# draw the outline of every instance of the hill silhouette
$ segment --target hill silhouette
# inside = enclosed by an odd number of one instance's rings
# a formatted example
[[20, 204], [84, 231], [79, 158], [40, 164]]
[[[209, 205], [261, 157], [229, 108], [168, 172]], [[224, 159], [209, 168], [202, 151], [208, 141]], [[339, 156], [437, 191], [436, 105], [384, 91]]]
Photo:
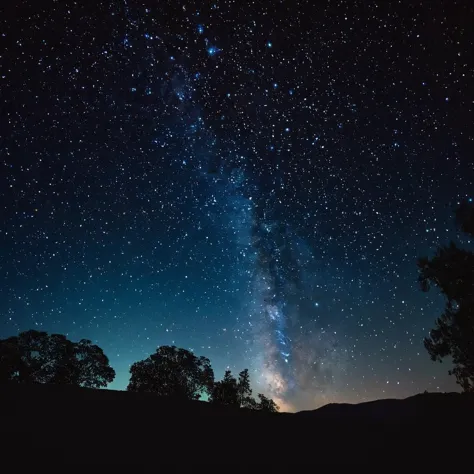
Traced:
[[463, 444], [467, 446], [474, 416], [474, 394], [421, 394], [402, 400], [381, 400], [358, 404], [330, 404], [316, 410], [296, 413], [267, 413], [216, 405], [201, 401], [175, 402], [148, 394], [80, 388], [70, 386], [9, 384], [0, 386], [1, 418], [2, 432], [7, 434], [3, 442], [3, 452], [18, 465], [35, 464], [35, 466], [60, 464], [172, 466], [176, 467], [217, 463], [225, 470], [232, 470], [234, 465], [252, 466], [256, 464], [294, 466], [302, 463], [308, 465], [376, 463], [418, 459], [426, 462], [449, 454], [436, 449], [436, 443], [440, 440], [463, 452]]
[[410, 423], [414, 421], [433, 418], [439, 421], [450, 420], [454, 417], [465, 417], [474, 407], [474, 394], [462, 394], [454, 392], [450, 393], [432, 393], [418, 394], [405, 399], [384, 399], [354, 404], [328, 404], [316, 410], [308, 411], [302, 411], [296, 414], [300, 417], [310, 418], [314, 421], [327, 419], [336, 420], [344, 419], [349, 420], [360, 420], [389, 423]]

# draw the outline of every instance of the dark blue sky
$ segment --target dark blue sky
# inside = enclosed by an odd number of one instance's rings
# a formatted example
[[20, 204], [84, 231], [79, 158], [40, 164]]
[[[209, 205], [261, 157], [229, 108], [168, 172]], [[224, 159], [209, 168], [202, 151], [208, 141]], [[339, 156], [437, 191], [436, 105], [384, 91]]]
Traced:
[[255, 386], [276, 398], [285, 409], [311, 408], [327, 402], [406, 396], [424, 390], [451, 390], [456, 386], [447, 374], [448, 366], [431, 363], [422, 343], [443, 305], [436, 293], [422, 294], [417, 283], [416, 258], [457, 236], [451, 214], [458, 201], [473, 194], [472, 80], [473, 10], [469, 2], [435, 1], [413, 6], [381, 3], [263, 2], [251, 6], [243, 2], [138, 2], [130, 0], [89, 5], [71, 2], [17, 2], [1, 11], [0, 138], [1, 247], [0, 338], [31, 328], [67, 334], [71, 339], [90, 338], [105, 350], [118, 374], [111, 388], [125, 389], [130, 364], [149, 355], [160, 344], [175, 344], [209, 357], [219, 377], [227, 366], [236, 372], [248, 366]]

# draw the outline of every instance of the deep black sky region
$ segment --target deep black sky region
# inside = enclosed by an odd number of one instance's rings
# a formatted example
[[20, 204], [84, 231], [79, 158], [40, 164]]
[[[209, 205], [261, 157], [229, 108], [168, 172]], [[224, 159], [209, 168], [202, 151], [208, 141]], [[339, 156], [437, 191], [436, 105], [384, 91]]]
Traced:
[[90, 338], [105, 350], [118, 374], [110, 388], [125, 389], [130, 365], [154, 352], [158, 345], [175, 344], [209, 357], [219, 378], [227, 366], [236, 372], [248, 366], [256, 389], [271, 395], [286, 410], [314, 408], [324, 403], [407, 396], [421, 391], [452, 390], [456, 384], [447, 374], [448, 364], [432, 364], [422, 342], [442, 309], [443, 299], [434, 292], [422, 294], [417, 283], [416, 257], [430, 254], [437, 245], [459, 238], [452, 219], [456, 203], [473, 195], [473, 8], [470, 1], [242, 1], [119, 0], [102, 2], [21, 0], [4, 4], [0, 13], [0, 162], [1, 250], [0, 338], [31, 328], [67, 334], [70, 339]]

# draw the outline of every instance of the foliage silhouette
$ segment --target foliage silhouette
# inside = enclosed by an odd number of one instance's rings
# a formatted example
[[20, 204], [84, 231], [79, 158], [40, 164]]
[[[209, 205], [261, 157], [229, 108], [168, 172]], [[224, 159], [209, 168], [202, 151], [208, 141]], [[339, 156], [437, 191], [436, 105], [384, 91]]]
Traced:
[[279, 408], [273, 400], [267, 397], [263, 394], [259, 393], [258, 395], [259, 401], [257, 404], [257, 409], [261, 411], [267, 412], [274, 413], [278, 412]]
[[[474, 252], [460, 248], [452, 242], [446, 246], [441, 246], [437, 249], [433, 258], [422, 257], [418, 260], [419, 276], [419, 281], [423, 291], [428, 291], [434, 284], [446, 298], [445, 312], [436, 320], [435, 328], [431, 330], [429, 337], [424, 339], [424, 345], [433, 361], [441, 361], [446, 357], [451, 356], [455, 368], [449, 371], [449, 375], [455, 375], [457, 382], [465, 392], [474, 392]], [[464, 201], [456, 211], [456, 221], [460, 229], [471, 237], [474, 237], [474, 208], [472, 204]]]
[[198, 357], [188, 350], [174, 346], [160, 346], [153, 355], [152, 353], [148, 358], [133, 364], [130, 370], [131, 376], [127, 390], [137, 392], [152, 392], [158, 395], [187, 400], [197, 400], [205, 393], [210, 394], [214, 383], [214, 373], [208, 358]]
[[210, 396], [210, 401], [214, 403], [239, 407], [269, 412], [277, 412], [279, 409], [273, 400], [262, 394], [258, 394], [259, 403], [253, 398], [248, 369], [245, 369], [239, 373], [238, 380], [232, 376], [231, 370], [226, 370], [222, 380], [214, 383]]
[[84, 339], [76, 343], [69, 340], [63, 335], [30, 330], [0, 341], [0, 382], [11, 381], [21, 383], [41, 383], [64, 384], [95, 388], [104, 387], [115, 378], [115, 370], [110, 367], [108, 358], [103, 352], [101, 348]]
[[250, 378], [248, 369], [245, 369], [239, 373], [237, 392], [238, 390], [238, 398], [239, 406], [248, 408], [252, 408], [252, 390], [250, 384]]
[[214, 383], [210, 396], [210, 401], [214, 403], [218, 403], [224, 405], [240, 406], [239, 403], [239, 390], [238, 383], [235, 377], [233, 377], [230, 370], [226, 370], [224, 376], [222, 380]]

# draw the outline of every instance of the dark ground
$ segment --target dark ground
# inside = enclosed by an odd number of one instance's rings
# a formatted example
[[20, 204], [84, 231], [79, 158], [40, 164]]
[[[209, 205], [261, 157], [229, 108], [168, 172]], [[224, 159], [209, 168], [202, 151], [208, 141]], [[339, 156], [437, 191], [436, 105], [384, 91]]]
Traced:
[[103, 390], [78, 389], [71, 387], [36, 385], [32, 386], [10, 385], [0, 387], [1, 452], [2, 463], [20, 470], [22, 466], [43, 466], [87, 464], [90, 468], [104, 465], [137, 467], [141, 464], [155, 467], [157, 471], [180, 466], [218, 464], [220, 470], [233, 472], [238, 465], [250, 471], [256, 463], [300, 473], [299, 464], [318, 466], [369, 463], [386, 472], [395, 465], [401, 465], [408, 469], [434, 464], [439, 466], [472, 465], [474, 406], [474, 395], [448, 394], [422, 394], [403, 400], [383, 400], [355, 405], [328, 405], [318, 410], [293, 414], [265, 414], [241, 410], [218, 408], [205, 402], [173, 403], [152, 395]]

